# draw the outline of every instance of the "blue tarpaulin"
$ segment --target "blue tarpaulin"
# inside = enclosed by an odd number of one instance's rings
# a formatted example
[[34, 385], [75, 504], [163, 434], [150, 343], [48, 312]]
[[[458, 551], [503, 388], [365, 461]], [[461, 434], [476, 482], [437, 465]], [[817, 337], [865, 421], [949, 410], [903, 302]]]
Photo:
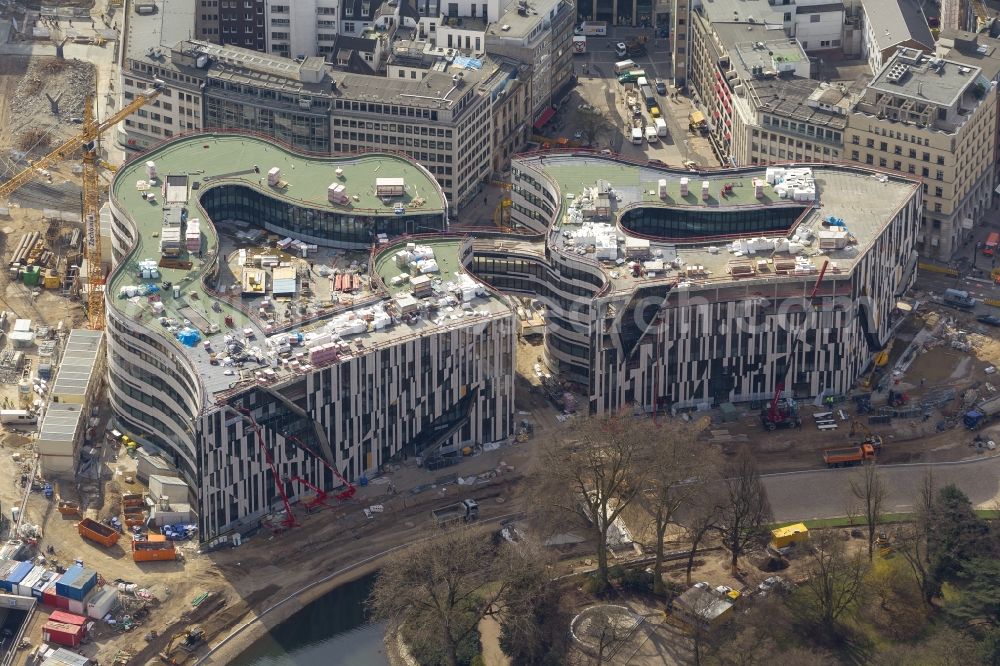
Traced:
[[193, 347], [197, 345], [200, 339], [200, 334], [194, 328], [186, 327], [177, 332], [176, 337], [182, 344], [188, 347]]

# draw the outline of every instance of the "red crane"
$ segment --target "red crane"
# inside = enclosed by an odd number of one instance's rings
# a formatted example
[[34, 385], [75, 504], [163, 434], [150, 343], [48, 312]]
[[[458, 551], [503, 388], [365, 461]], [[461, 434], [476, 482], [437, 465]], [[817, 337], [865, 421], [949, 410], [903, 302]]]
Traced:
[[[790, 405], [783, 409], [779, 409], [779, 402], [783, 394], [786, 380], [791, 368], [791, 362], [804, 336], [798, 335], [795, 340], [788, 356], [789, 360], [786, 366], [785, 375], [777, 382], [775, 392], [771, 402], [767, 410], [762, 411], [761, 416], [762, 425], [768, 430], [774, 430], [779, 427], [798, 427], [801, 422], [796, 412]], [[829, 260], [825, 260], [809, 296], [810, 305], [815, 298], [829, 265]]]
[[294, 476], [285, 479], [288, 481], [296, 481], [310, 489], [315, 493], [315, 497], [302, 502], [308, 512], [324, 504], [327, 497], [327, 493], [300, 476]]
[[270, 452], [263, 439], [259, 426], [248, 409], [237, 407], [229, 405], [236, 411], [249, 421], [252, 425], [260, 448], [269, 467], [279, 494], [284, 504], [286, 515], [281, 522], [284, 527], [289, 528], [297, 526], [298, 524], [293, 512], [284, 488], [284, 484], [279, 477], [275, 464]]
[[336, 499], [341, 501], [350, 499], [355, 495], [356, 489], [338, 470], [321, 456], [314, 452], [296, 437], [292, 435], [284, 435], [286, 440], [291, 442], [310, 455], [314, 457], [322, 463], [325, 467], [331, 471], [335, 478], [339, 480], [347, 488], [334, 496]]

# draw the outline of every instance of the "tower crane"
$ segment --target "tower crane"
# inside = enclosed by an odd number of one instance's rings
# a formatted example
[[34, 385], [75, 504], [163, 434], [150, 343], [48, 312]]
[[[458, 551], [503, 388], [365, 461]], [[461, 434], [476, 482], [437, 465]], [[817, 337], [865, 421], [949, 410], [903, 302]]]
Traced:
[[88, 322], [91, 329], [100, 330], [104, 328], [104, 290], [97, 288], [104, 283], [101, 253], [99, 219], [100, 193], [97, 167], [99, 162], [96, 142], [105, 131], [114, 126], [159, 95], [163, 87], [163, 82], [156, 80], [153, 87], [142, 93], [116, 113], [106, 120], [98, 122], [93, 112], [93, 98], [88, 96], [85, 103], [83, 128], [80, 133], [66, 140], [52, 151], [0, 185], [0, 201], [6, 200], [12, 193], [35, 178], [40, 171], [68, 157], [78, 150], [82, 151], [83, 173], [83, 214], [89, 287], [88, 306]]

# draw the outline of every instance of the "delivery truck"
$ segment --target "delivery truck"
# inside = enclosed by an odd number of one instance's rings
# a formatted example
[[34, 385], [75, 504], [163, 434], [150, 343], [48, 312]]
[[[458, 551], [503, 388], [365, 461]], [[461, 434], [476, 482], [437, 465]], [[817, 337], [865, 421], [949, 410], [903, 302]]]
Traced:
[[574, 29], [574, 34], [580, 36], [607, 36], [608, 25], [606, 21], [583, 21], [578, 27]]
[[83, 537], [107, 547], [113, 546], [118, 541], [120, 534], [117, 530], [89, 518], [85, 518], [77, 525], [79, 534]]
[[654, 123], [658, 136], [662, 137], [666, 137], [668, 133], [667, 130], [667, 126], [665, 120], [662, 118], [656, 118]]
[[650, 125], [645, 127], [645, 137], [647, 142], [651, 144], [659, 142], [658, 135], [655, 126]]
[[830, 449], [823, 451], [823, 458], [828, 467], [843, 467], [856, 465], [866, 461], [875, 460], [875, 448], [870, 444], [862, 444], [862, 445], [844, 448]]
[[437, 509], [432, 510], [432, 515], [439, 526], [446, 526], [454, 523], [463, 522], [471, 522], [477, 519], [479, 515], [479, 510], [478, 503], [472, 499], [465, 499], [460, 502]]

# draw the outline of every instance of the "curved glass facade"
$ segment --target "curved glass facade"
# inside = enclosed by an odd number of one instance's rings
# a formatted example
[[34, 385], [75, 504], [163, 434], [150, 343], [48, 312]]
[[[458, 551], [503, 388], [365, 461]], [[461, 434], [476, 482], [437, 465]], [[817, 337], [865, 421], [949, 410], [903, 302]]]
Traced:
[[785, 206], [727, 209], [679, 208], [641, 206], [627, 210], [620, 217], [620, 224], [623, 229], [643, 236], [670, 239], [702, 238], [716, 236], [747, 235], [788, 231], [808, 207], [791, 205]]
[[384, 233], [391, 237], [407, 234], [419, 234], [446, 230], [445, 215], [443, 211], [415, 214], [409, 209], [406, 215], [392, 216], [377, 216], [315, 209], [287, 203], [242, 185], [219, 185], [203, 192], [198, 200], [209, 218], [217, 223], [222, 220], [236, 219], [260, 228], [267, 228], [292, 235], [309, 237], [318, 243], [324, 240], [331, 244], [345, 244], [368, 245], [374, 242], [377, 234]]

